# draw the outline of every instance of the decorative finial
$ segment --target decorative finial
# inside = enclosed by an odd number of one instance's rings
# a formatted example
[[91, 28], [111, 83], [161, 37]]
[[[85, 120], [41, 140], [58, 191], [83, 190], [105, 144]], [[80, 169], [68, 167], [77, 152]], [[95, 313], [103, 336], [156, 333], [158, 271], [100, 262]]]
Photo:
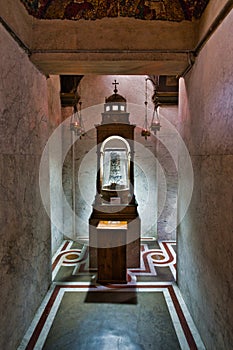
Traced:
[[117, 83], [116, 80], [113, 80], [115, 81], [111, 84], [114, 85], [115, 85], [114, 92], [116, 95], [118, 91], [116, 85], [119, 85], [118, 81]]

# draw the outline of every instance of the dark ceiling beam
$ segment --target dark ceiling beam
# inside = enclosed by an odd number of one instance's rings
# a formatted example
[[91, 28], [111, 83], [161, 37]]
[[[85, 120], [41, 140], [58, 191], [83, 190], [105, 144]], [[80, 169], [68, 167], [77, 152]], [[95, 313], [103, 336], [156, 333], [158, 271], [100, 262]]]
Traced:
[[[165, 105], [177, 105], [178, 103], [178, 80], [176, 76], [154, 75], [148, 75], [149, 79], [153, 85], [154, 91], [153, 96], [152, 94], [151, 98], [154, 104]], [[170, 80], [169, 84], [168, 85], [168, 80]], [[172, 83], [171, 85], [171, 81], [172, 79]]]
[[[172, 55], [184, 54], [187, 58], [186, 63], [184, 61], [184, 67], [178, 72], [173, 74], [179, 74], [179, 76], [183, 76], [187, 74], [194, 64], [195, 58], [198, 55], [202, 48], [210, 38], [214, 31], [216, 30], [223, 20], [233, 8], [233, 4], [232, 0], [228, 0], [224, 7], [223, 7], [204, 36], [199, 42], [194, 49], [190, 50], [110, 50], [106, 49], [106, 50], [50, 50], [31, 50], [20, 38], [2, 17], [0, 17], [0, 22], [7, 31], [17, 43], [26, 53], [36, 65], [39, 70], [44, 73], [43, 67], [40, 67], [39, 62], [42, 54], [47, 54], [51, 53], [56, 55], [69, 53], [85, 55], [92, 54], [112, 54], [116, 55], [120, 53], [128, 55], [138, 55], [142, 54], [155, 55], [163, 54]], [[158, 67], [161, 67], [161, 63], [165, 60], [168, 60], [170, 63], [170, 57], [162, 58], [158, 60], [159, 62]], [[76, 57], [81, 59], [80, 63], [82, 64], [86, 59], [81, 57]], [[71, 74], [75, 72], [66, 71], [64, 74]], [[33, 60], [31, 56], [36, 56], [40, 55]], [[57, 62], [57, 57], [54, 56], [54, 62]], [[156, 61], [157, 57], [152, 57], [152, 60]], [[118, 72], [120, 73], [124, 72], [124, 69], [122, 69]], [[148, 67], [146, 60], [145, 62], [145, 68]], [[136, 57], [131, 60], [134, 61], [138, 59]], [[50, 61], [53, 61], [53, 57], [51, 57]], [[153, 67], [149, 62], [149, 67]], [[111, 74], [111, 70], [110, 72], [105, 74]], [[53, 73], [58, 75], [60, 73]], [[139, 74], [141, 72], [140, 67]], [[48, 75], [51, 72], [47, 72]], [[80, 71], [78, 74], [82, 74]], [[167, 71], [165, 74], [169, 74]], [[84, 73], [83, 74], [86, 74], [86, 70]], [[37, 65], [37, 60], [39, 60]], [[129, 66], [127, 64], [126, 68]], [[154, 74], [158, 73], [156, 71]], [[141, 57], [138, 58], [141, 60]], [[180, 63], [180, 60], [177, 61]], [[112, 60], [110, 57], [110, 61]], [[88, 65], [86, 68], [88, 69]]]
[[80, 97], [77, 91], [79, 83], [83, 77], [83, 75], [60, 75], [60, 84], [61, 88], [60, 92], [61, 106], [64, 107], [73, 106], [77, 104], [80, 98]]

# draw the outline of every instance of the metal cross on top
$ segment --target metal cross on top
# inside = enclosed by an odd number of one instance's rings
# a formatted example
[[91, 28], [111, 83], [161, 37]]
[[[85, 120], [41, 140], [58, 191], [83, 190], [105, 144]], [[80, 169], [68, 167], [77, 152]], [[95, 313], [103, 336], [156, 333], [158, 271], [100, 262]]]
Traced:
[[114, 85], [115, 85], [114, 91], [115, 95], [118, 91], [116, 85], [120, 85], [119, 84], [115, 79], [113, 83], [111, 84]]

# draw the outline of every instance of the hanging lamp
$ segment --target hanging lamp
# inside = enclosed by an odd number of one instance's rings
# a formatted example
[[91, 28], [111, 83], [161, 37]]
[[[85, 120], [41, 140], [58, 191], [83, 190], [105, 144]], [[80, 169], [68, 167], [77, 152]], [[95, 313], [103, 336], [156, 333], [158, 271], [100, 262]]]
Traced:
[[151, 122], [150, 129], [155, 135], [156, 133], [156, 132], [160, 130], [161, 126], [160, 121], [158, 110], [159, 104], [159, 99], [157, 94], [158, 86], [159, 86], [158, 81], [158, 76], [157, 78], [154, 82], [154, 79], [152, 82], [154, 86], [154, 94], [152, 98], [154, 105], [154, 109]]
[[[159, 131], [161, 127], [159, 115], [158, 110], [159, 105], [157, 93], [157, 83], [156, 86], [150, 78], [146, 78], [145, 81], [145, 117], [142, 131], [141, 132], [141, 136], [145, 137], [146, 140], [147, 138], [147, 137], [151, 135], [151, 132], [155, 135], [157, 131]], [[149, 128], [148, 126], [148, 100], [147, 85], [147, 81], [150, 80], [151, 80], [154, 85], [154, 93], [153, 98], [154, 108], [151, 123]]]
[[147, 139], [147, 137], [151, 134], [149, 129], [148, 126], [148, 105], [147, 96], [148, 98], [147, 93], [147, 80], [150, 78], [146, 78], [145, 81], [145, 103], [144, 101], [145, 107], [145, 115], [143, 127], [141, 132], [141, 136], [145, 137], [146, 141]]
[[71, 131], [74, 132], [75, 135], [80, 137], [80, 138], [85, 135], [85, 130], [84, 125], [82, 119], [81, 110], [82, 102], [80, 101], [78, 102], [79, 108], [77, 108], [77, 104], [74, 105], [73, 109], [73, 113], [71, 117], [70, 128]]
[[150, 129], [155, 135], [156, 133], [156, 132], [160, 130], [161, 126], [158, 112], [158, 107], [155, 103], [152, 119]]

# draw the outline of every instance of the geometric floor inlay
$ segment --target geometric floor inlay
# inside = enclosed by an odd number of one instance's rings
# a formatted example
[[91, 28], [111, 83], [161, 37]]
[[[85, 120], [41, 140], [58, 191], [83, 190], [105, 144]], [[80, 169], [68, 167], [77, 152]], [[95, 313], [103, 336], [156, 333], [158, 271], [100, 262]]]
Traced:
[[142, 350], [205, 349], [197, 330], [189, 314], [175, 281], [176, 277], [176, 265], [175, 242], [151, 242], [144, 239], [141, 245], [141, 268], [128, 270], [128, 284], [115, 284], [101, 285], [96, 282], [95, 273], [88, 270], [88, 246], [69, 241], [65, 241], [53, 259], [53, 283], [24, 338], [18, 350], [31, 350], [35, 349], [56, 350], [70, 349], [87, 350], [97, 349], [104, 350]]

